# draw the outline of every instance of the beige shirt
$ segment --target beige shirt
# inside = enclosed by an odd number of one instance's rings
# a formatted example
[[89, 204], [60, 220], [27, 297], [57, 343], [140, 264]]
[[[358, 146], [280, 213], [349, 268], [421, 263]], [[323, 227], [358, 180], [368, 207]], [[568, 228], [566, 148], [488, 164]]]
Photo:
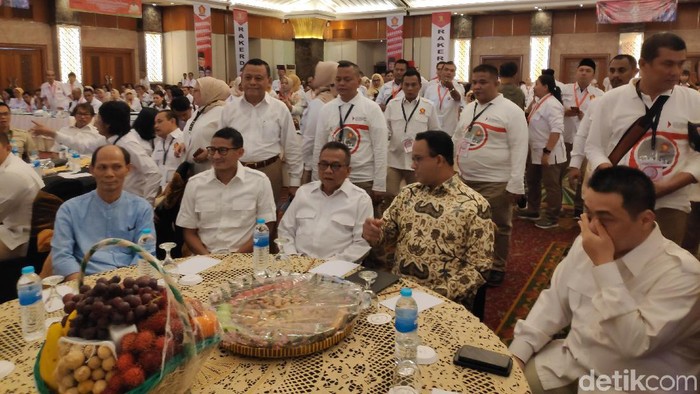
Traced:
[[0, 202], [0, 242], [4, 243], [9, 249], [13, 250], [29, 241], [32, 213], [32, 207], [34, 199], [39, 190], [44, 187], [44, 183], [34, 169], [17, 157], [10, 154], [0, 166]]

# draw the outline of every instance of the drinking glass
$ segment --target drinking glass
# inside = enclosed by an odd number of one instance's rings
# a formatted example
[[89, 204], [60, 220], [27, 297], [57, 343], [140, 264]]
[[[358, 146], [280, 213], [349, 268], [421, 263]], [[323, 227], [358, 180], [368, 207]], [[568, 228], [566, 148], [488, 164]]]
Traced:
[[58, 292], [56, 286], [64, 280], [64, 276], [60, 275], [53, 275], [42, 279], [42, 284], [50, 287], [49, 294], [45, 303], [45, 309], [49, 312], [57, 311], [63, 307], [63, 303], [61, 295]]
[[284, 237], [278, 237], [274, 241], [278, 249], [278, 254], [274, 258], [274, 266], [271, 271], [274, 272], [276, 268], [276, 276], [285, 275], [288, 273], [286, 265], [290, 262], [290, 256], [286, 253], [285, 249], [285, 245], [292, 241], [288, 238]]
[[362, 299], [363, 305], [363, 310], [373, 311], [376, 310], [378, 303], [378, 297], [371, 288], [371, 286], [374, 282], [378, 276], [377, 272], [369, 270], [364, 270], [359, 273], [359, 277], [365, 281], [365, 285], [363, 291]]
[[171, 250], [178, 245], [174, 242], [164, 242], [159, 245], [159, 248], [165, 251], [165, 257], [162, 262], [162, 266], [164, 271], [166, 272], [177, 282], [180, 276], [177, 272], [177, 265], [174, 261], [171, 256]]

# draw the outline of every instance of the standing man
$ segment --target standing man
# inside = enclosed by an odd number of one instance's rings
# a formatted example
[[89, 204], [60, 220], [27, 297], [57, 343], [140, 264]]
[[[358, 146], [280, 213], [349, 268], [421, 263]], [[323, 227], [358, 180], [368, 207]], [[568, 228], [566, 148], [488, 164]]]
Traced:
[[497, 227], [494, 248], [494, 263], [488, 279], [489, 286], [501, 285], [505, 275], [510, 243], [513, 204], [525, 194], [524, 179], [528, 150], [528, 128], [524, 113], [517, 105], [499, 93], [498, 71], [494, 66], [483, 64], [472, 69], [472, 89], [476, 100], [467, 105], [462, 114], [453, 138], [456, 151], [459, 175], [466, 184], [484, 197], [489, 202], [492, 218]]
[[515, 77], [518, 71], [518, 67], [516, 63], [512, 62], [507, 62], [500, 65], [499, 70], [500, 83], [498, 90], [505, 98], [511, 101], [523, 110], [525, 109], [525, 95], [522, 89], [518, 85]]
[[267, 175], [272, 185], [275, 201], [279, 203], [283, 182], [283, 166], [280, 155], [284, 153], [284, 168], [288, 170], [291, 194], [293, 195], [300, 184], [303, 168], [301, 145], [289, 110], [283, 102], [266, 94], [271, 82], [270, 67], [266, 62], [258, 58], [249, 60], [243, 67], [242, 74], [243, 97], [235, 97], [222, 110], [221, 123], [222, 127], [232, 127], [239, 131], [245, 140], [247, 149], [241, 159], [244, 166], [261, 171]]
[[76, 74], [73, 72], [69, 72], [68, 77], [68, 82], [66, 82], [66, 91], [71, 92], [75, 89], [80, 89], [82, 93], [83, 88], [83, 85], [78, 81], [77, 80]]
[[286, 76], [286, 69], [284, 65], [277, 65], [276, 67], [278, 78], [272, 81], [272, 90], [277, 94], [279, 94], [281, 87], [281, 81], [282, 77]]
[[177, 119], [174, 113], [168, 109], [158, 112], [154, 120], [154, 129], [156, 136], [152, 157], [161, 172], [161, 189], [163, 190], [170, 181], [173, 175], [179, 166], [185, 159], [184, 150], [183, 132], [177, 127]]
[[70, 91], [66, 91], [63, 83], [55, 80], [55, 72], [52, 70], [47, 70], [46, 75], [47, 81], [41, 85], [41, 97], [46, 107], [50, 110], [54, 111], [67, 109], [70, 101], [68, 97]]
[[[326, 142], [337, 141], [345, 144], [350, 150], [352, 155], [351, 164], [353, 170], [349, 178], [351, 182], [365, 190], [372, 198], [375, 204], [379, 203], [383, 197], [386, 190], [387, 161], [387, 146], [388, 134], [382, 111], [376, 103], [360, 94], [357, 89], [360, 83], [359, 69], [357, 65], [348, 61], [339, 61], [335, 81], [335, 88], [338, 94], [336, 98], [324, 105], [318, 117], [312, 163], [318, 163], [321, 149]], [[319, 179], [317, 168], [312, 179]]]
[[389, 102], [384, 113], [386, 119], [389, 135], [389, 144], [387, 160], [387, 172], [386, 181], [387, 197], [384, 201], [384, 209], [388, 208], [393, 200], [399, 192], [402, 181], [407, 185], [415, 182], [414, 172], [412, 168], [412, 154], [415, 137], [418, 133], [429, 130], [440, 130], [440, 125], [437, 117], [437, 113], [431, 102], [419, 96], [422, 84], [420, 73], [412, 67], [403, 75], [402, 89], [404, 97], [394, 99]]
[[0, 133], [7, 135], [11, 145], [10, 149], [17, 148], [17, 153], [24, 161], [29, 162], [29, 156], [31, 152], [38, 151], [31, 136], [27, 131], [16, 129], [15, 130], [11, 129], [11, 118], [12, 116], [11, 111], [7, 103], [0, 102]]
[[458, 121], [460, 110], [463, 105], [464, 89], [462, 85], [454, 80], [456, 69], [454, 62], [448, 60], [444, 65], [440, 74], [440, 80], [429, 85], [425, 91], [423, 97], [431, 101], [438, 112], [438, 118], [443, 130], [450, 135], [454, 133]]
[[[30, 235], [33, 202], [38, 192], [45, 185], [34, 169], [12, 154], [10, 141], [6, 133], [0, 133], [0, 186], [0, 236], [0, 262], [26, 256]], [[7, 107], [0, 106], [0, 110]]]
[[[598, 169], [618, 165], [627, 165], [641, 170], [650, 177], [654, 184], [657, 200], [655, 208], [656, 220], [663, 235], [678, 244], [682, 242], [690, 206], [690, 187], [685, 187], [700, 180], [700, 154], [689, 145], [689, 125], [700, 123], [697, 112], [700, 107], [700, 93], [692, 89], [676, 87], [684, 63], [687, 59], [686, 45], [682, 38], [672, 33], [658, 33], [646, 39], [643, 44], [639, 64], [641, 78], [606, 94], [594, 109], [585, 151], [592, 168]], [[650, 127], [638, 140], [622, 139], [625, 132], [652, 108], [659, 99], [662, 104], [660, 114], [653, 117]], [[619, 162], [611, 162], [609, 155], [619, 145], [623, 155]]]
[[439, 82], [442, 69], [444, 67], [445, 63], [444, 61], [439, 61], [436, 65], [436, 75], [432, 78], [430, 80], [431, 84], [433, 82]]
[[394, 76], [393, 80], [386, 82], [380, 89], [374, 101], [379, 104], [380, 108], [384, 111], [388, 103], [391, 99], [403, 97], [404, 93], [402, 91], [402, 79], [408, 68], [408, 62], [404, 59], [399, 59], [394, 63], [393, 76]]
[[602, 97], [603, 91], [593, 86], [590, 82], [594, 79], [596, 68], [596, 64], [591, 58], [584, 58], [579, 63], [576, 73], [576, 82], [564, 85], [562, 92], [562, 98], [565, 109], [564, 122], [565, 129], [563, 135], [564, 142], [567, 150], [567, 156], [569, 156], [573, 145], [574, 138], [583, 117], [588, 111], [591, 103], [594, 99]]

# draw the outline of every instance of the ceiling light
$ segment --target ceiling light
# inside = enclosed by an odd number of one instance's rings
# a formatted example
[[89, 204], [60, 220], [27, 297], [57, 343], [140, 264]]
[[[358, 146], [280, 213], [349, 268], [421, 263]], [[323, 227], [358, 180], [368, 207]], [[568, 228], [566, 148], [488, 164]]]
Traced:
[[461, 12], [460, 16], [464, 16], [463, 12], [462, 14]]
[[579, 4], [579, 7], [582, 8], [583, 8], [583, 4]]

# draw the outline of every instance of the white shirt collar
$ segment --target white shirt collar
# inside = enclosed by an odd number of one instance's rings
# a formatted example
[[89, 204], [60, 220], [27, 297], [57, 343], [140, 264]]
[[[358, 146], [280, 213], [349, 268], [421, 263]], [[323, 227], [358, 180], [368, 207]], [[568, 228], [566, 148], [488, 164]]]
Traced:
[[[226, 186], [231, 184], [235, 179], [239, 179], [241, 182], [245, 182], [246, 177], [245, 173], [247, 169], [240, 161], [238, 161], [236, 174]], [[207, 181], [212, 182], [216, 181], [220, 184], [224, 184], [216, 178], [215, 170], [212, 168], [206, 171], [210, 172], [207, 176]]]
[[343, 192], [347, 196], [349, 196], [352, 185], [348, 178], [346, 178], [339, 188], [332, 193], [334, 194], [329, 195], [325, 194], [322, 189], [322, 181], [318, 181], [318, 183], [315, 187], [311, 192], [314, 193], [319, 193], [325, 196], [329, 196], [329, 197], [337, 195], [339, 192]]
[[663, 251], [663, 244], [667, 240], [663, 237], [657, 223], [654, 228], [647, 238], [643, 242], [620, 258], [618, 259], [623, 262], [632, 274], [636, 276], [643, 271], [646, 264], [658, 255], [659, 251]]

